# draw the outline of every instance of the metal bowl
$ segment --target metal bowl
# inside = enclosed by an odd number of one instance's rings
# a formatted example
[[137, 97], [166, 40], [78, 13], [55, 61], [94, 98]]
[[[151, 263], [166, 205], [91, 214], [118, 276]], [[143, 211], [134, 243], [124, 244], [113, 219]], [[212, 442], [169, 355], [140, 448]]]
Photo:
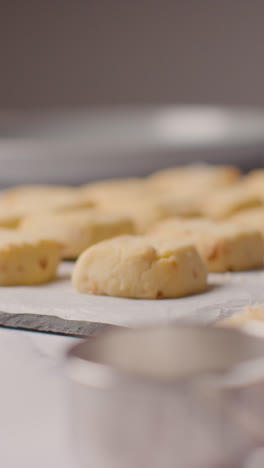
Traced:
[[201, 106], [170, 106], [162, 107], [149, 106], [149, 107], [109, 109], [97, 111], [80, 111], [18, 112], [4, 111], [0, 112], [0, 185], [6, 185], [32, 182], [51, 183], [83, 183], [98, 178], [138, 175], [142, 175], [165, 166], [194, 162], [225, 163], [237, 164], [245, 169], [263, 165], [264, 143], [264, 111], [255, 109], [242, 109]]
[[260, 405], [264, 399], [264, 343], [262, 339], [233, 330], [206, 328], [182, 328], [172, 326], [168, 327], [112, 332], [81, 343], [70, 350], [67, 356], [67, 373], [70, 381], [71, 413], [71, 429], [76, 453], [84, 466], [106, 468], [173, 468], [177, 467], [194, 468], [238, 467], [246, 454], [254, 447], [263, 442], [264, 434], [263, 412]]

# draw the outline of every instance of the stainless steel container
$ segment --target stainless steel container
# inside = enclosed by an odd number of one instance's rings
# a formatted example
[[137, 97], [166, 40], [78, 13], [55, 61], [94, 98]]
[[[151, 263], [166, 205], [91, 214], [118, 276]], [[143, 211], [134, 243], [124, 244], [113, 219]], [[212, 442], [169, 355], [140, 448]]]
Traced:
[[206, 328], [182, 328], [172, 326], [168, 327], [113, 332], [82, 342], [70, 350], [67, 356], [67, 369], [71, 391], [71, 428], [76, 453], [84, 466], [100, 468], [188, 468], [241, 467], [241, 461], [251, 449], [264, 441], [263, 405], [264, 401], [264, 340], [235, 330]]

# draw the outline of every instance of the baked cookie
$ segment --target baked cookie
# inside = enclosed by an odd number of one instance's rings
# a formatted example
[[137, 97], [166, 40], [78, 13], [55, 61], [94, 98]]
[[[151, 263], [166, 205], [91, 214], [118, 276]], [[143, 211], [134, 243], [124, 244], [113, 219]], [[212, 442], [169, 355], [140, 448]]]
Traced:
[[258, 268], [263, 265], [264, 247], [264, 241], [260, 231], [240, 226], [230, 222], [216, 222], [204, 219], [188, 219], [172, 218], [159, 223], [150, 230], [149, 235], [159, 237], [171, 237], [175, 239], [183, 239], [195, 244], [209, 271], [214, 272], [238, 271]]
[[178, 216], [195, 216], [201, 214], [199, 203], [190, 194], [186, 195], [177, 194], [169, 192], [163, 192], [158, 190], [151, 184], [147, 183], [145, 179], [131, 178], [129, 179], [112, 179], [89, 184], [81, 188], [90, 199], [94, 201], [98, 208], [112, 212], [118, 212], [124, 215], [130, 216], [133, 220], [137, 234], [144, 234], [149, 227], [154, 223], [169, 216], [177, 215]]
[[98, 206], [107, 213], [117, 213], [123, 216], [129, 217], [133, 222], [136, 234], [144, 234], [151, 226], [159, 221], [168, 217], [167, 213], [160, 203], [154, 200], [143, 199], [141, 200], [135, 200], [131, 201], [125, 200], [121, 200], [118, 202], [102, 203]]
[[263, 305], [261, 306], [256, 306], [254, 307], [248, 306], [246, 311], [241, 312], [233, 315], [225, 319], [218, 322], [217, 322], [216, 326], [237, 327], [242, 327], [246, 325], [252, 321], [264, 322], [264, 307]]
[[109, 213], [118, 213], [123, 216], [129, 216], [133, 221], [135, 228], [136, 234], [142, 234], [154, 223], [166, 217], [166, 212], [159, 200], [156, 198], [156, 194], [147, 188], [143, 179], [134, 178], [128, 179], [112, 179], [89, 184], [81, 188], [81, 193], [85, 193], [87, 197], [93, 201], [98, 209], [103, 210]]
[[42, 237], [36, 237], [31, 235], [23, 234], [13, 230], [2, 229], [0, 232], [0, 286], [33, 285], [44, 283], [50, 281], [55, 277], [58, 264], [60, 260], [61, 250], [59, 243], [53, 240], [46, 240]]
[[56, 186], [35, 185], [31, 186], [26, 186], [16, 187], [3, 191], [0, 201], [0, 216], [1, 214], [1, 210], [10, 210], [10, 216], [13, 214], [20, 216], [21, 220], [25, 215], [32, 213], [38, 213], [42, 211], [63, 211], [81, 208], [86, 208], [94, 206], [94, 204], [89, 197], [82, 193], [77, 189], [72, 187]]
[[100, 212], [92, 209], [81, 209], [62, 213], [48, 213], [41, 215], [29, 216], [23, 220], [20, 227], [20, 231], [31, 233], [35, 235], [40, 235], [57, 240], [62, 246], [62, 257], [68, 259], [75, 259], [82, 252], [90, 246], [102, 240], [122, 234], [133, 233], [134, 229], [132, 221], [127, 217], [117, 214]]
[[18, 210], [11, 209], [5, 206], [2, 206], [0, 202], [0, 228], [17, 228], [20, 222], [23, 217], [20, 211]]
[[202, 212], [204, 216], [214, 219], [222, 219], [227, 218], [231, 216], [235, 213], [248, 209], [258, 207], [263, 205], [263, 200], [259, 193], [249, 187], [243, 182], [239, 183], [239, 184], [223, 189], [212, 194], [208, 198], [203, 201], [202, 206]]
[[206, 268], [194, 246], [173, 240], [154, 239], [148, 239], [142, 236], [122, 236], [102, 242], [86, 250], [80, 257], [75, 266], [72, 279], [74, 287], [81, 292], [130, 298], [152, 299], [165, 298], [175, 298], [200, 292], [206, 290]]
[[201, 201], [190, 194], [184, 195], [168, 192], [166, 193], [162, 193], [156, 194], [156, 198], [152, 197], [157, 200], [156, 201], [163, 213], [163, 218], [175, 216], [180, 217], [196, 217], [202, 216]]
[[264, 237], [264, 206], [262, 207], [254, 208], [246, 210], [244, 210], [234, 215], [230, 218], [230, 221], [247, 227], [249, 226], [252, 228], [259, 230], [263, 235]]
[[231, 185], [237, 181], [241, 176], [240, 170], [232, 166], [221, 166], [199, 165], [190, 165], [188, 166], [180, 166], [178, 167], [165, 169], [152, 174], [148, 178], [148, 183], [155, 186], [159, 190], [176, 192], [182, 195], [184, 194], [188, 196], [192, 192], [195, 198], [200, 194], [204, 194], [217, 189]]
[[80, 186], [80, 191], [87, 194], [96, 200], [103, 200], [107, 197], [119, 197], [120, 195], [128, 197], [137, 197], [137, 194], [141, 195], [145, 190], [145, 180], [140, 178], [120, 178], [118, 179], [108, 179], [90, 183], [86, 185]]
[[18, 201], [19, 205], [21, 200], [25, 202], [30, 202], [33, 196], [37, 197], [39, 198], [51, 193], [55, 195], [62, 195], [66, 194], [66, 197], [69, 192], [74, 192], [75, 190], [72, 186], [49, 185], [33, 184], [31, 185], [26, 185], [14, 186], [6, 189], [1, 192], [1, 201], [3, 200], [6, 204], [8, 203], [15, 205]]
[[244, 179], [248, 186], [255, 187], [264, 189], [264, 169], [257, 169], [250, 171], [244, 178]]

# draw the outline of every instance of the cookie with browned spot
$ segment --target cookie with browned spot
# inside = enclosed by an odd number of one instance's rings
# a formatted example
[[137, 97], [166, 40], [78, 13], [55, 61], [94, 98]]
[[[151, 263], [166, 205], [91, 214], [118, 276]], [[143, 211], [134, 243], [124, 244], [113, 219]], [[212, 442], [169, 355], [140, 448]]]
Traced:
[[141, 236], [120, 236], [113, 239], [101, 242], [87, 249], [78, 259], [74, 269], [72, 278], [73, 284], [79, 291], [94, 294], [115, 296], [131, 298], [150, 299], [175, 298], [197, 293], [206, 290], [206, 268], [196, 248], [188, 242], [174, 240], [152, 239]]
[[149, 234], [151, 237], [168, 238], [183, 240], [184, 239], [195, 244], [209, 271], [214, 272], [237, 271], [258, 268], [263, 265], [264, 249], [264, 242], [263, 237], [259, 231], [253, 228], [237, 225], [232, 222], [219, 222], [196, 218], [192, 219], [171, 218], [157, 224], [150, 230]]
[[60, 213], [48, 213], [40, 215], [33, 215], [25, 218], [20, 227], [21, 232], [34, 234], [40, 236], [45, 236], [45, 238], [54, 239], [62, 245], [62, 257], [68, 259], [75, 259], [88, 247], [100, 241], [122, 234], [128, 234], [133, 233], [134, 227], [132, 221], [126, 216], [118, 214], [102, 212], [94, 209], [78, 209], [78, 210]]
[[33, 235], [25, 234], [14, 230], [0, 229], [0, 286], [31, 285], [39, 284], [47, 282], [51, 280], [55, 277], [57, 267], [61, 257], [61, 248], [58, 242], [54, 240], [48, 240], [43, 237], [38, 237]]

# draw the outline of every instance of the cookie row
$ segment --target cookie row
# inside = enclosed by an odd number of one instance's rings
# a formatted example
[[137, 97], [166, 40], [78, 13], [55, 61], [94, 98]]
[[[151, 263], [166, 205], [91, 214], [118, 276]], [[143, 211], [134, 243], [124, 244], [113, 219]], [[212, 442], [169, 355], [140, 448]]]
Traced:
[[[97, 294], [109, 294], [123, 297], [148, 298], [177, 297], [206, 290], [206, 271], [233, 271], [261, 267], [263, 258], [264, 210], [261, 206], [264, 199], [262, 192], [264, 176], [260, 169], [242, 178], [239, 171], [233, 167], [191, 166], [161, 171], [143, 179], [124, 179], [98, 182], [77, 188], [67, 187], [28, 186], [9, 189], [4, 192], [0, 204], [0, 225], [9, 227], [0, 229], [0, 284], [36, 284], [50, 280], [54, 275], [60, 258], [76, 258], [83, 252], [74, 269], [73, 283], [79, 290]], [[231, 221], [214, 221], [200, 218], [207, 213], [212, 219], [229, 217]], [[251, 206], [260, 208], [248, 211], [240, 211]], [[248, 216], [251, 220], [251, 229], [247, 228]], [[210, 213], [212, 200], [216, 210]]]

